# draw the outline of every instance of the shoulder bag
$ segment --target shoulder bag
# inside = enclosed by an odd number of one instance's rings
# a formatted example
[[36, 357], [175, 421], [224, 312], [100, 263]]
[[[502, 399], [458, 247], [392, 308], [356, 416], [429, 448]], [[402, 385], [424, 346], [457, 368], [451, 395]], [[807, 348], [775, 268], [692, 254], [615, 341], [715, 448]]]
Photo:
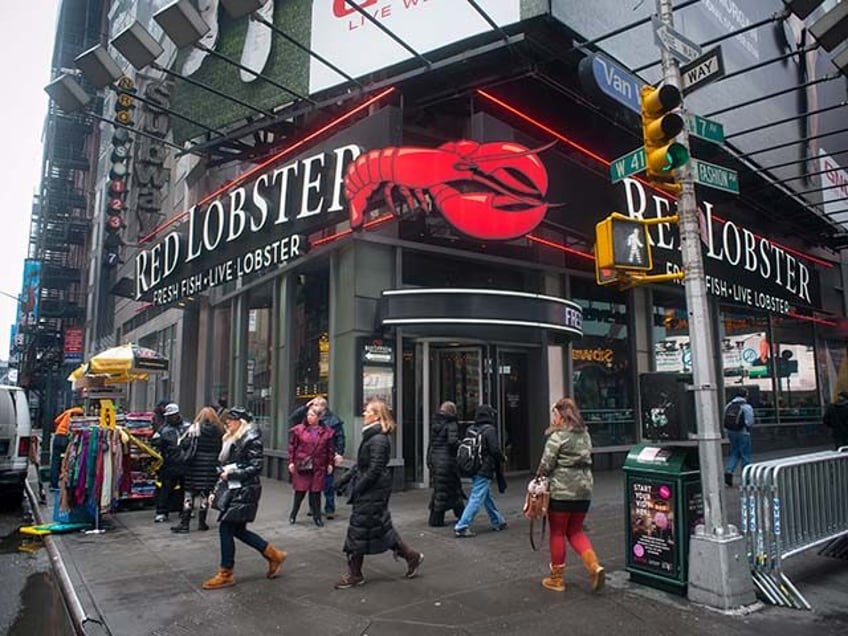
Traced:
[[549, 491], [549, 486], [547, 478], [542, 476], [535, 476], [528, 485], [523, 510], [524, 516], [530, 521], [529, 534], [531, 547], [535, 552], [539, 549], [536, 545], [534, 527], [537, 521], [541, 521], [541, 528], [539, 546], [544, 542], [548, 509], [550, 496]]

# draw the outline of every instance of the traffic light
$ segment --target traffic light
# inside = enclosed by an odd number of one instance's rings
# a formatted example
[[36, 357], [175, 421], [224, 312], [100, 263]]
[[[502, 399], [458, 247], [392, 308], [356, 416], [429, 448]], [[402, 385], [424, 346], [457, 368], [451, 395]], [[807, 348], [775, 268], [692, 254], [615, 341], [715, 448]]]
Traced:
[[[611, 215], [596, 225], [596, 267], [600, 273], [607, 269], [617, 269], [631, 271], [649, 271], [653, 268], [648, 223], [614, 212]], [[608, 278], [596, 274], [596, 280]]]
[[681, 104], [681, 92], [675, 87], [668, 84], [657, 88], [646, 86], [641, 89], [641, 110], [646, 169], [649, 180], [657, 182], [670, 190], [679, 190], [680, 185], [675, 183], [673, 171], [689, 162], [689, 152], [685, 146], [673, 140], [682, 131], [684, 124], [683, 118], [679, 113], [671, 112]]

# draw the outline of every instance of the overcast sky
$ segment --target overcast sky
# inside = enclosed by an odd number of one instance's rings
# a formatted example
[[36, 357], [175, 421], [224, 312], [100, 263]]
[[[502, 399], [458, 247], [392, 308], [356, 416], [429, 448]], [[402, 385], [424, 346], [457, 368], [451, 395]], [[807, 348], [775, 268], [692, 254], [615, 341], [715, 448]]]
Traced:
[[40, 175], [42, 151], [42, 131], [48, 100], [43, 88], [50, 80], [50, 66], [59, 0], [0, 0], [0, 61], [2, 65], [3, 95], [0, 99], [0, 120], [4, 150], [0, 154], [0, 171], [3, 181], [0, 191], [0, 226], [4, 240], [0, 254], [0, 359], [7, 359], [10, 328], [16, 322], [17, 302], [5, 294], [16, 296], [21, 293], [23, 262], [26, 257], [33, 194], [37, 191]]

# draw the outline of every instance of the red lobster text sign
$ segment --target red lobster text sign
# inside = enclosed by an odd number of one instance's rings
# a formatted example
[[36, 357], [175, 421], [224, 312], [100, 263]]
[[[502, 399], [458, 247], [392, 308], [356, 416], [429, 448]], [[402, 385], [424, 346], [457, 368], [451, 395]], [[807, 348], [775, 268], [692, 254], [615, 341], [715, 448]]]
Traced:
[[385, 202], [397, 214], [393, 196], [396, 191], [412, 208], [438, 209], [452, 226], [470, 237], [487, 240], [506, 240], [518, 238], [533, 230], [545, 216], [548, 205], [545, 200], [548, 184], [547, 171], [537, 154], [551, 146], [534, 149], [512, 142], [481, 143], [462, 140], [443, 144], [437, 148], [405, 147], [389, 147], [361, 154], [347, 169], [344, 179], [344, 192], [348, 201], [351, 228], [361, 227], [370, 196], [382, 185]]

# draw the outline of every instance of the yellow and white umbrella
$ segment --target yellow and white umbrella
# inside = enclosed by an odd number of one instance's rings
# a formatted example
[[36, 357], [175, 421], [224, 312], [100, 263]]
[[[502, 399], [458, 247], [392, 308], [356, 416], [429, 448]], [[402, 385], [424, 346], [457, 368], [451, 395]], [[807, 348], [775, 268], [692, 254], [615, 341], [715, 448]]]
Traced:
[[159, 372], [169, 370], [169, 360], [154, 350], [130, 343], [108, 349], [91, 357], [89, 361], [76, 368], [68, 377], [68, 381], [75, 382], [84, 377], [104, 377], [106, 383], [113, 384], [130, 382], [147, 379], [150, 372]]

